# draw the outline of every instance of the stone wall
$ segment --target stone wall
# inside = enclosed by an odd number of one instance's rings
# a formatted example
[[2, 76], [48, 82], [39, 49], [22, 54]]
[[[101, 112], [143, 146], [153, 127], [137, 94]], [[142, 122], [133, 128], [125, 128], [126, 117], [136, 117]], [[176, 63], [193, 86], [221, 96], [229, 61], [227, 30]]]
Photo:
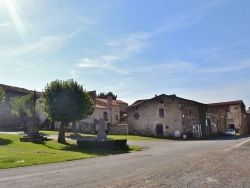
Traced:
[[[179, 131], [181, 135], [185, 135], [192, 136], [193, 126], [200, 124], [200, 107], [205, 105], [200, 103], [193, 101], [180, 98], [173, 95], [160, 95], [160, 96], [147, 100], [137, 105], [133, 106], [133, 105], [128, 108], [128, 123], [130, 127], [130, 132], [133, 134], [153, 136], [174, 136], [175, 132]], [[204, 130], [203, 135], [218, 134], [217, 126], [218, 120], [218, 116], [215, 108], [211, 108], [209, 112], [206, 115], [209, 120], [211, 125], [209, 128], [209, 132], [205, 130], [208, 128], [204, 127], [203, 130]], [[210, 127], [212, 128], [210, 132]]]
[[109, 129], [109, 133], [107, 134], [122, 135], [127, 135], [129, 133], [128, 129], [128, 125], [126, 124], [122, 125], [110, 126]]
[[24, 93], [15, 91], [11, 91], [5, 90], [5, 96], [6, 94], [5, 103], [0, 106], [0, 127], [6, 127], [11, 128], [21, 126], [21, 122], [20, 117], [15, 115], [11, 114], [12, 107], [10, 103], [10, 99], [13, 97], [26, 95], [28, 93]]
[[133, 133], [146, 135], [153, 136], [174, 136], [175, 131], [179, 131], [181, 135], [184, 134], [192, 134], [193, 125], [199, 124], [199, 103], [179, 98], [174, 95], [170, 96], [162, 95], [146, 101], [136, 106], [128, 108], [128, 123], [131, 127], [131, 132]]

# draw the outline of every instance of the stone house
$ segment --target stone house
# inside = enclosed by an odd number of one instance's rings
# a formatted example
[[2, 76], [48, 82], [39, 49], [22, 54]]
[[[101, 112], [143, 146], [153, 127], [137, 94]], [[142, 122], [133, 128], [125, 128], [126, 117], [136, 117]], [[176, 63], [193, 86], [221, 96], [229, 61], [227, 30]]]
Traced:
[[214, 107], [210, 106], [194, 101], [178, 97], [175, 95], [168, 95], [162, 94], [151, 99], [139, 100], [129, 106], [127, 111], [128, 115], [128, 122], [130, 130], [132, 134], [154, 136], [168, 136], [185, 135], [192, 136], [194, 132], [199, 128], [200, 134], [205, 135], [217, 134], [222, 131], [220, 126], [218, 126], [218, 122], [222, 120], [217, 113], [218, 109]]
[[106, 129], [106, 130], [110, 130], [112, 126], [113, 127], [119, 125], [121, 122], [121, 120], [125, 120], [126, 123], [126, 110], [129, 104], [120, 100], [114, 100], [113, 101], [112, 96], [108, 96], [108, 99], [96, 98], [96, 96], [92, 90], [92, 99], [94, 100], [95, 106], [95, 110], [92, 115], [88, 118], [77, 122], [77, 129], [82, 132], [89, 133], [95, 133], [98, 129], [98, 123], [100, 118], [106, 117], [105, 119], [106, 125], [105, 123]]
[[246, 109], [246, 114], [247, 124], [248, 130], [248, 134], [250, 134], [250, 106], [247, 111]]
[[207, 104], [207, 105], [218, 108], [219, 114], [220, 115], [225, 114], [224, 125], [224, 130], [229, 129], [234, 129], [241, 134], [247, 134], [248, 132], [248, 128], [247, 115], [245, 105], [243, 101], [241, 100], [236, 100], [238, 101], [221, 102], [217, 103], [213, 103]]
[[4, 104], [0, 106], [0, 127], [3, 128], [17, 128], [17, 126], [21, 126], [21, 121], [19, 117], [15, 115], [11, 114], [12, 107], [10, 103], [10, 99], [13, 97], [19, 96], [23, 96], [33, 92], [32, 90], [28, 90], [23, 88], [16, 87], [2, 84], [0, 84], [0, 87], [4, 89], [5, 91], [5, 102]]

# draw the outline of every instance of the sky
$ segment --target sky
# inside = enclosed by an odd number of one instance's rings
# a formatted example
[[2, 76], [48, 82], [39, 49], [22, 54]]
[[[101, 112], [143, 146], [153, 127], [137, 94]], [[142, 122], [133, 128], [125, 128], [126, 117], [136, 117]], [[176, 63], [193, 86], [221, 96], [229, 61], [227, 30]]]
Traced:
[[156, 95], [164, 94], [168, 95], [175, 94], [179, 97], [205, 103], [211, 103], [238, 100], [243, 100], [247, 108], [250, 107], [250, 19], [250, 0], [94, 0], [0, 0], [0, 83], [39, 91], [44, 90], [45, 86], [56, 79], [61, 80], [74, 79], [88, 91], [96, 90], [97, 94], [101, 92], [112, 92], [117, 95], [119, 99], [131, 104], [137, 100], [152, 98]]

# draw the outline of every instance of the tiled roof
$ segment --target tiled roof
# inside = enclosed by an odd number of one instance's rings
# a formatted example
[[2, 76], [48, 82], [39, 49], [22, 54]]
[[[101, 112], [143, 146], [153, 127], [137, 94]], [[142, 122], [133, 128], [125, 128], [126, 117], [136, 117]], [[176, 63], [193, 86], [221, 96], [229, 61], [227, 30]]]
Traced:
[[114, 99], [115, 103], [120, 104], [129, 104], [125, 102], [120, 100], [115, 100]]
[[239, 105], [243, 103], [244, 104], [242, 100], [238, 100], [236, 101], [231, 101], [225, 102], [211, 103], [210, 103], [206, 105], [213, 106], [217, 106], [232, 105]]
[[107, 109], [107, 107], [97, 104], [96, 105], [95, 107], [101, 109]]
[[[99, 101], [103, 103], [108, 104], [108, 103], [107, 99], [97, 98], [96, 97], [96, 101]], [[115, 100], [112, 100], [112, 104], [113, 106], [117, 106], [120, 105], [116, 103]]]
[[144, 99], [142, 100], [138, 100], [136, 101], [131, 105], [128, 107], [133, 107], [138, 105], [148, 100], [149, 99]]

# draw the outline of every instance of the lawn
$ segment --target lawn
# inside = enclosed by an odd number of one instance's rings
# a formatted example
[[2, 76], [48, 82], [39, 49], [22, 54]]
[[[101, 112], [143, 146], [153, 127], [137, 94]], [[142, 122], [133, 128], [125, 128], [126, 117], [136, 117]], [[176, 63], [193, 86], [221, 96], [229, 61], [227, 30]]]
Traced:
[[56, 140], [48, 141], [41, 143], [21, 142], [19, 141], [20, 135], [0, 134], [0, 168], [7, 168], [33, 165], [49, 163], [66, 161], [91, 158], [101, 156], [117, 154], [132, 152], [141, 150], [141, 148], [136, 146], [129, 146], [129, 150], [124, 151], [120, 150], [114, 151], [108, 151], [100, 150], [96, 151], [92, 150], [81, 150], [77, 148], [76, 141], [67, 141], [67, 144], [59, 144]]
[[[165, 139], [167, 138], [162, 138], [148, 137], [144, 136], [128, 135], [107, 135], [108, 138], [115, 139], [120, 139], [137, 140], [154, 140]], [[58, 135], [58, 131], [52, 131], [40, 130], [39, 132], [44, 135]], [[86, 134], [80, 134], [78, 135], [85, 137], [83, 136], [88, 137], [96, 137], [96, 135]], [[66, 136], [68, 136], [72, 135], [72, 133], [65, 133]]]

